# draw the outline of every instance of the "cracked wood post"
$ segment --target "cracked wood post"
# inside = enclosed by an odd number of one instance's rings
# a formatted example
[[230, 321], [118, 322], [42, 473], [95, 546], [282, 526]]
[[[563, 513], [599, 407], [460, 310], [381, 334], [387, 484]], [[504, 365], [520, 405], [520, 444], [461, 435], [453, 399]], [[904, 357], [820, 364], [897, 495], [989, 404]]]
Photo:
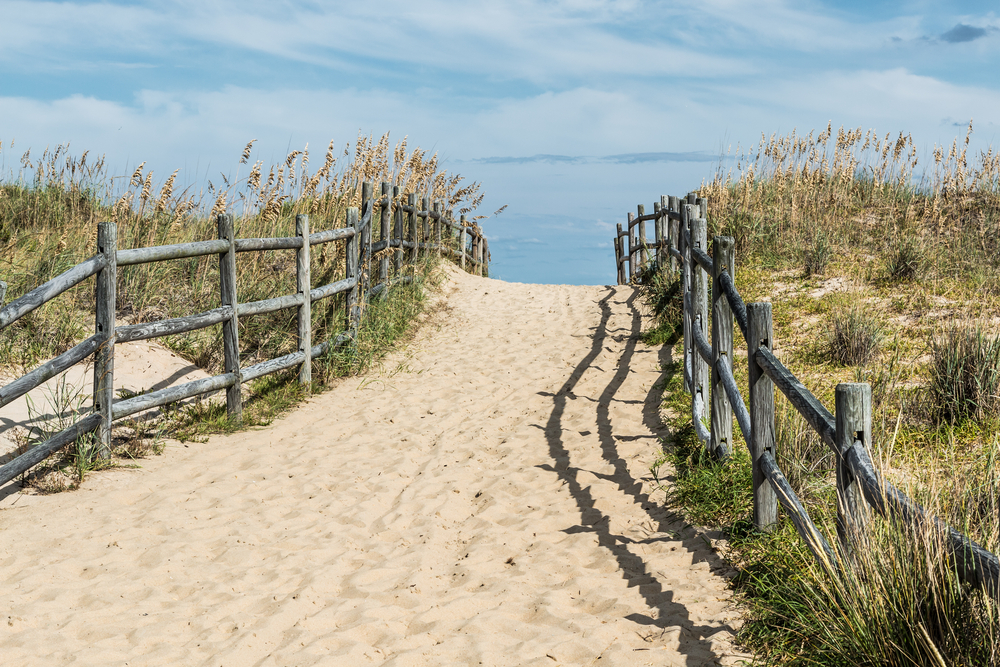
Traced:
[[623, 266], [621, 260], [622, 254], [621, 232], [622, 230], [620, 222], [617, 226], [617, 232], [614, 240], [614, 244], [616, 271], [616, 278], [618, 286], [623, 284], [621, 267]]
[[761, 347], [773, 351], [773, 330], [771, 304], [767, 302], [747, 304], [748, 328], [747, 344], [749, 373], [748, 388], [748, 407], [751, 423], [751, 448], [754, 504], [753, 509], [753, 522], [756, 528], [769, 532], [777, 522], [778, 501], [774, 490], [767, 480], [760, 466], [760, 456], [769, 451], [776, 459], [775, 444], [775, 407], [773, 382], [762, 370], [756, 359], [757, 350]]
[[[668, 233], [669, 247], [680, 250], [680, 221], [673, 219], [668, 219]], [[676, 213], [680, 213], [680, 199], [675, 196], [670, 196], [668, 200], [669, 204], [668, 206], [669, 210]], [[668, 251], [669, 257], [671, 276], [676, 278], [679, 267], [677, 258]]]
[[302, 241], [302, 245], [296, 252], [296, 272], [297, 292], [304, 297], [302, 303], [298, 309], [298, 351], [304, 353], [304, 359], [299, 369], [298, 379], [300, 384], [305, 385], [308, 391], [311, 387], [311, 300], [310, 296], [311, 284], [309, 228], [309, 215], [299, 214], [295, 216], [296, 236]]
[[241, 388], [242, 383], [238, 334], [237, 295], [236, 285], [235, 244], [232, 214], [220, 214], [217, 219], [219, 239], [229, 241], [229, 249], [219, 255], [220, 288], [221, 306], [232, 306], [232, 316], [223, 322], [223, 334], [225, 373], [235, 373], [237, 379], [233, 386], [227, 388], [227, 415], [234, 423], [242, 422], [242, 411]]
[[[691, 389], [693, 418], [709, 417], [707, 413], [711, 404], [709, 400], [710, 372], [709, 365], [705, 362], [693, 341], [692, 334], [691, 360], [691, 377], [693, 385]], [[692, 273], [691, 290], [691, 299], [692, 313], [691, 326], [696, 327], [706, 341], [709, 335], [708, 316], [708, 274], [700, 264], [693, 262], [691, 266]], [[691, 223], [691, 247], [707, 251], [707, 240], [706, 221], [701, 218], [692, 218]], [[693, 409], [699, 394], [701, 398], [701, 405], [704, 413], [698, 416]], [[696, 207], [691, 213], [697, 213]]]
[[[871, 389], [867, 383], [839, 383], [835, 391], [836, 448], [841, 452], [846, 452], [858, 439], [866, 448], [870, 448], [872, 428], [872, 412]], [[837, 497], [837, 533], [845, 552], [849, 552], [855, 537], [863, 530], [869, 519], [869, 512], [858, 481], [842, 456], [838, 455], [836, 465]]]
[[648, 255], [646, 231], [646, 221], [641, 219], [645, 214], [645, 209], [643, 204], [637, 204], [637, 216], [640, 220], [638, 224], [638, 233], [640, 260], [639, 263], [640, 270], [646, 269], [648, 265]]
[[387, 283], [388, 279], [389, 255], [390, 231], [390, 221], [392, 206], [392, 185], [387, 182], [382, 182], [381, 187], [379, 229], [380, 236], [378, 240], [387, 242], [387, 246], [381, 254], [379, 261], [379, 283]]
[[682, 217], [679, 226], [679, 249], [683, 258], [681, 265], [681, 283], [683, 341], [683, 378], [684, 390], [691, 394], [691, 385], [689, 381], [691, 370], [691, 353], [692, 349], [691, 326], [691, 310], [683, 304], [685, 299], [690, 300], [691, 282], [691, 256], [689, 248], [689, 231], [691, 207], [684, 205], [680, 208]]
[[717, 365], [724, 363], [733, 369], [733, 314], [720, 282], [721, 273], [727, 273], [735, 280], [734, 243], [733, 237], [723, 236], [716, 236], [713, 240], [712, 327], [712, 348], [714, 367], [712, 373], [711, 395], [712, 401], [712, 449], [717, 458], [722, 459], [728, 458], [732, 454], [733, 432], [733, 418], [732, 407], [721, 380]]
[[96, 315], [95, 320], [95, 333], [104, 337], [94, 355], [94, 372], [93, 411], [101, 415], [101, 422], [96, 432], [97, 438], [97, 458], [106, 460], [111, 454], [111, 441], [112, 407], [114, 396], [114, 357], [117, 267], [117, 225], [113, 222], [98, 223], [97, 251], [105, 258], [106, 266], [96, 275], [95, 292]]
[[394, 230], [393, 234], [399, 245], [394, 253], [394, 261], [395, 275], [399, 276], [402, 272], [404, 251], [403, 247], [404, 231], [404, 214], [399, 197], [400, 193], [400, 186], [393, 186], [392, 190], [393, 200], [397, 202], [394, 214], [393, 228]]
[[360, 233], [359, 208], [351, 207], [346, 210], [346, 226], [354, 229], [355, 235], [347, 239], [345, 243], [345, 278], [355, 278], [355, 285], [346, 293], [346, 329], [356, 335], [360, 322], [360, 297], [359, 255]]

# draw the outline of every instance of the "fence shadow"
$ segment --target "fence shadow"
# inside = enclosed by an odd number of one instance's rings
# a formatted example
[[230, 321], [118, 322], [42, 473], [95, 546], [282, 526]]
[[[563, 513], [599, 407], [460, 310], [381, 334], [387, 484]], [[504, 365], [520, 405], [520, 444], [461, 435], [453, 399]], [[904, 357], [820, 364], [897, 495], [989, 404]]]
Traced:
[[[710, 550], [700, 535], [677, 514], [650, 500], [649, 494], [643, 492], [643, 480], [634, 478], [618, 448], [610, 415], [610, 408], [629, 373], [634, 360], [641, 330], [641, 314], [637, 306], [638, 292], [629, 288], [608, 288], [608, 293], [597, 303], [601, 309], [601, 321], [593, 332], [591, 349], [578, 363], [553, 398], [554, 406], [544, 429], [553, 464], [540, 467], [555, 474], [565, 482], [578, 507], [581, 518], [580, 524], [566, 529], [567, 534], [589, 532], [595, 534], [601, 547], [608, 550], [617, 561], [619, 570], [630, 586], [637, 586], [649, 609], [649, 613], [636, 613], [625, 617], [637, 624], [659, 628], [680, 627], [682, 640], [678, 649], [688, 656], [687, 665], [703, 664], [703, 655], [714, 655], [709, 637], [724, 629], [736, 632], [733, 627], [701, 625], [692, 621], [686, 607], [673, 599], [673, 593], [650, 569], [644, 559], [629, 550], [629, 545], [655, 541], [674, 540], [692, 556], [692, 563], [706, 561], [712, 571], [729, 568], [719, 556]], [[598, 433], [602, 458], [614, 468], [611, 474], [588, 472], [608, 481], [643, 511], [656, 531], [678, 536], [638, 540], [611, 532], [611, 517], [598, 509], [593, 494], [577, 478], [582, 468], [573, 467], [569, 451], [562, 440], [562, 422], [568, 399], [577, 398], [574, 390], [586, 371], [598, 357], [607, 338], [619, 336], [626, 340], [614, 375], [598, 396], [587, 398], [597, 403]], [[643, 408], [643, 423], [652, 431], [647, 438], [656, 439], [652, 432], [660, 429], [659, 402], [666, 371], [649, 392]], [[631, 293], [621, 304], [626, 305], [631, 315], [629, 328], [609, 330], [613, 299], [621, 298], [623, 292]], [[661, 368], [673, 369], [668, 346], [664, 346], [658, 353]]]

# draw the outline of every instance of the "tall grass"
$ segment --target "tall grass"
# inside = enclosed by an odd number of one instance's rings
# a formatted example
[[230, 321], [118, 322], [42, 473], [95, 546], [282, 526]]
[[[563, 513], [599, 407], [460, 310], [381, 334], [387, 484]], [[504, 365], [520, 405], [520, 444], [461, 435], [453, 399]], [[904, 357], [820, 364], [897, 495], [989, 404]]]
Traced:
[[[767, 137], [752, 149], [735, 151], [732, 170], [721, 170], [698, 191], [709, 200], [709, 232], [736, 238], [736, 283], [748, 301], [771, 299], [774, 311], [775, 343], [783, 360], [829, 408], [837, 382], [867, 380], [874, 386], [872, 449], [882, 474], [929, 510], [995, 553], [1000, 549], [1000, 494], [997, 429], [1000, 406], [1000, 347], [994, 330], [1000, 297], [1000, 157], [990, 149], [973, 155], [968, 145], [972, 126], [964, 139], [934, 150], [933, 164], [921, 165], [911, 136], [845, 129]], [[675, 377], [664, 394], [666, 405], [679, 415], [664, 457], [673, 463], [677, 481], [668, 499], [693, 519], [726, 529], [748, 617], [740, 636], [764, 664], [843, 665], [1000, 665], [1000, 608], [997, 601], [961, 582], [943, 536], [923, 526], [875, 518], [853, 548], [841, 555], [843, 569], [832, 573], [816, 566], [786, 518], [769, 534], [752, 530], [747, 471], [728, 468], [701, 456], [690, 426], [689, 402]], [[777, 460], [811, 516], [836, 545], [834, 457], [793, 408], [779, 397], [775, 450]], [[677, 313], [680, 307], [662, 301], [679, 298], [664, 291], [649, 296], [659, 313]], [[746, 384], [745, 363], [735, 364], [738, 383]], [[656, 330], [676, 329], [678, 323], [656, 322]]]

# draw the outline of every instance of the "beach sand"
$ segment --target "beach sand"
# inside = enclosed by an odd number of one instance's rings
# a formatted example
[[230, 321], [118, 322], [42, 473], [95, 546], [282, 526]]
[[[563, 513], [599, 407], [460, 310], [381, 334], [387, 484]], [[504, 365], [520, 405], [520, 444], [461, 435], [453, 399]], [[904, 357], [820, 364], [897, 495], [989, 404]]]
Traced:
[[741, 655], [730, 644], [738, 617], [724, 578], [729, 571], [704, 534], [670, 513], [649, 472], [665, 431], [656, 406], [668, 349], [648, 348], [636, 339], [643, 316], [632, 287], [525, 285], [478, 278], [448, 268], [441, 298], [413, 341], [375, 371], [311, 398], [270, 426], [188, 444], [169, 442], [164, 456], [141, 460], [141, 468], [91, 473], [77, 491], [51, 495], [29, 495], [8, 484], [0, 504], [3, 660], [4, 664], [75, 665], [685, 665], [735, 664]]

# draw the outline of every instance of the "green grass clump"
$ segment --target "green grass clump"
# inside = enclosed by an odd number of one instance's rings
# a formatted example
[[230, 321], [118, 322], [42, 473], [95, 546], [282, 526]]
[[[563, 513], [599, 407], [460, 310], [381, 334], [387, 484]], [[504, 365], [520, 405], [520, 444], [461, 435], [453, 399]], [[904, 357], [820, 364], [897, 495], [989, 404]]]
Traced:
[[968, 324], [952, 323], [931, 339], [930, 381], [928, 391], [933, 412], [937, 420], [953, 423], [969, 419], [984, 419], [997, 416], [1000, 406], [1000, 339], [994, 331], [988, 329], [981, 323]]
[[826, 343], [829, 355], [833, 361], [844, 365], [855, 366], [867, 366], [878, 352], [882, 336], [882, 330], [876, 319], [855, 303], [834, 309], [831, 314]]

